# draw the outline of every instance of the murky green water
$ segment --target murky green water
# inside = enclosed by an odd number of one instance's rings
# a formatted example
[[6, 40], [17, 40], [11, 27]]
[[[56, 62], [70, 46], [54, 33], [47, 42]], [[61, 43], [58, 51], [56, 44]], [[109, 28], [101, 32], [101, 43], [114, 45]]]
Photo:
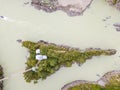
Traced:
[[[36, 41], [40, 40], [44, 40], [58, 44], [62, 44], [80, 48], [83, 49], [90, 47], [95, 47], [93, 48], [99, 47], [105, 49], [111, 48], [116, 49], [118, 50], [117, 54], [113, 56], [107, 56], [95, 57], [91, 60], [86, 62], [83, 66], [79, 67], [77, 65], [73, 65], [73, 67], [69, 68], [62, 68], [57, 72], [43, 81], [40, 80], [38, 84], [34, 85], [33, 83], [26, 83], [22, 75], [18, 75], [17, 77], [9, 79], [4, 82], [4, 90], [60, 90], [61, 87], [65, 84], [72, 81], [80, 79], [83, 80], [83, 79], [88, 80], [96, 80], [100, 78], [96, 76], [96, 74], [100, 74], [101, 76], [108, 71], [116, 69], [120, 69], [120, 58], [117, 56], [120, 56], [120, 44], [119, 40], [120, 36], [120, 32], [117, 32], [112, 25], [113, 23], [120, 22], [120, 12], [109, 6], [103, 1], [105, 0], [94, 0], [92, 4], [89, 9], [86, 10], [83, 16], [70, 17], [65, 14], [64, 12], [60, 11], [59, 11], [49, 14], [42, 11], [39, 11], [28, 5], [26, 6], [22, 4], [26, 1], [22, 0], [0, 0], [0, 16], [5, 16], [11, 19], [7, 21], [0, 19], [0, 63], [3, 67], [4, 68], [5, 76], [8, 76], [13, 73], [17, 72], [21, 70], [24, 70], [25, 66], [27, 50], [24, 48], [22, 48], [20, 44], [15, 41], [18, 39]], [[111, 18], [104, 22], [101, 20], [105, 18], [106, 17], [112, 16], [111, 17]]]

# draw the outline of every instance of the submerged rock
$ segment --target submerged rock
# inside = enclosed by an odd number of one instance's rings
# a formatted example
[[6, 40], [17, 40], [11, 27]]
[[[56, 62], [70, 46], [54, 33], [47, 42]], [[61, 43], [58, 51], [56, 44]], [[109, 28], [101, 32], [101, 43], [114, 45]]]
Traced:
[[120, 31], [120, 23], [116, 23], [112, 25], [115, 27], [116, 31]]
[[36, 55], [36, 60], [40, 60], [38, 61], [43, 60], [43, 56], [41, 55]]
[[22, 43], [22, 41], [23, 40], [20, 39], [16, 40], [18, 43]]
[[120, 32], [120, 28], [115, 28], [117, 29], [115, 30]]
[[[0, 65], [0, 79], [4, 78], [3, 77], [3, 69]], [[0, 90], [3, 90], [3, 81], [0, 81]]]
[[43, 10], [47, 12], [53, 12], [59, 10], [61, 10], [65, 12], [70, 16], [75, 16], [80, 15], [89, 7], [87, 6], [91, 6], [90, 5], [92, 1], [93, 0], [32, 0], [31, 5], [35, 7], [35, 8], [39, 10]]
[[91, 81], [79, 80], [74, 81], [63, 86], [61, 90], [120, 90], [120, 70], [116, 70], [109, 72], [102, 76], [99, 80], [95, 81]]
[[[109, 49], [105, 50], [98, 48], [88, 48], [84, 50], [80, 50], [79, 48], [75, 48], [67, 46], [61, 45], [57, 45], [53, 43], [49, 43], [42, 40], [41, 40], [37, 42], [25, 41], [22, 42], [22, 46], [23, 46], [29, 49], [30, 55], [30, 56], [27, 61], [26, 63], [27, 65], [26, 69], [29, 69], [36, 66], [37, 64], [38, 70], [37, 68], [36, 72], [30, 71], [24, 73], [25, 80], [28, 82], [34, 81], [35, 82], [40, 79], [45, 79], [49, 76], [53, 74], [61, 68], [64, 67], [70, 67], [73, 65], [71, 64], [78, 63], [76, 64], [81, 65], [87, 61], [85, 60], [90, 60], [93, 56], [108, 55], [113, 55], [117, 52], [116, 51], [115, 49]], [[42, 59], [45, 59], [40, 61], [36, 60], [36, 49], [40, 49], [40, 55], [43, 55]]]
[[113, 26], [118, 27], [120, 27], [120, 23], [117, 23], [113, 24]]

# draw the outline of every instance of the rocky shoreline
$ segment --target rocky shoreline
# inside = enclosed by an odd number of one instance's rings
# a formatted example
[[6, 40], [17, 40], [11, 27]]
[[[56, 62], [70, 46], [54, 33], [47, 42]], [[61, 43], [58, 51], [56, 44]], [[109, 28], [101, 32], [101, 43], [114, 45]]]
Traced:
[[[99, 80], [95, 81], [91, 81], [79, 80], [74, 81], [65, 85], [60, 89], [63, 90], [69, 90], [69, 88], [77, 86], [83, 84], [94, 84], [102, 86], [100, 87], [105, 87], [110, 84], [110, 86], [112, 82], [111, 81], [113, 80], [117, 82], [118, 83], [119, 82], [120, 84], [120, 70], [116, 70], [108, 72], [102, 76]], [[119, 89], [114, 89], [117, 90]], [[107, 90], [106, 88], [105, 90]], [[80, 88], [80, 90], [81, 90], [81, 89]], [[82, 88], [82, 90], [83, 90], [83, 89]]]
[[72, 16], [77, 16], [83, 14], [84, 11], [89, 7], [93, 0], [83, 0], [85, 1], [76, 0], [72, 1], [74, 0], [32, 0], [31, 5], [35, 7], [36, 9], [46, 11], [44, 12], [49, 12], [49, 13], [59, 10], [61, 10], [67, 13], [67, 15]]
[[[3, 69], [0, 65], [0, 79], [4, 78], [3, 77]], [[3, 81], [1, 81], [0, 84], [0, 90], [3, 90]]]
[[[103, 50], [100, 48], [91, 48], [93, 47], [89, 48], [84, 49], [86, 50], [82, 50], [79, 48], [72, 47], [65, 45], [58, 45], [54, 43], [50, 43], [43, 40], [39, 40], [37, 43], [39, 44], [52, 45], [56, 46], [60, 48], [64, 48], [68, 50], [77, 50], [81, 52], [90, 51], [94, 50], [99, 51]], [[106, 52], [110, 55], [112, 55], [116, 54], [117, 51], [114, 49], [106, 49], [105, 52]]]

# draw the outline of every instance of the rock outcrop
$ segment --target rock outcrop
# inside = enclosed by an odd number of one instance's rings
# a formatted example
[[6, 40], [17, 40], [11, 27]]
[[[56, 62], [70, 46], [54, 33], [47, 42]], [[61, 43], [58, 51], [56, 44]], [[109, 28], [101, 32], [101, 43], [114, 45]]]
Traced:
[[92, 1], [93, 0], [32, 0], [31, 5], [32, 3], [32, 7], [33, 5], [36, 9], [41, 10], [43, 10], [47, 12], [53, 12], [59, 10], [61, 10], [65, 12], [70, 16], [77, 16], [83, 14], [83, 13], [90, 5]]

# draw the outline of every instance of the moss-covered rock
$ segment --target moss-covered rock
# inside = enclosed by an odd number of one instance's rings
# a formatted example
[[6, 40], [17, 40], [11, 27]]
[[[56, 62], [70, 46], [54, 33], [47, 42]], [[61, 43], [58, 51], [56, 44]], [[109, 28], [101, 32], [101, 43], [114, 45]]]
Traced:
[[107, 55], [112, 55], [116, 53], [116, 50], [112, 49], [104, 50], [98, 48], [92, 49], [94, 48], [84, 49], [86, 50], [81, 50], [77, 48], [73, 48], [68, 46], [58, 45], [51, 43], [46, 42], [44, 41], [40, 41], [36, 43], [35, 42], [27, 41], [23, 41], [22, 44], [24, 47], [28, 48], [30, 53], [30, 57], [28, 59], [26, 63], [27, 65], [26, 69], [28, 69], [36, 66], [37, 62], [38, 62], [35, 57], [36, 57], [36, 49], [40, 49], [42, 55], [46, 55], [48, 58], [45, 60], [40, 61], [40, 63], [38, 65], [38, 70], [37, 68], [36, 72], [32, 71], [27, 71], [29, 72], [24, 73], [25, 80], [28, 82], [35, 81], [33, 82], [37, 82], [38, 79], [45, 79], [52, 74], [53, 74], [62, 67], [71, 67], [73, 63], [82, 64], [88, 59], [90, 59], [94, 56]]
[[[0, 67], [0, 79], [4, 78], [3, 77], [3, 70], [1, 66]], [[0, 84], [0, 90], [3, 90], [3, 81], [1, 81]]]

